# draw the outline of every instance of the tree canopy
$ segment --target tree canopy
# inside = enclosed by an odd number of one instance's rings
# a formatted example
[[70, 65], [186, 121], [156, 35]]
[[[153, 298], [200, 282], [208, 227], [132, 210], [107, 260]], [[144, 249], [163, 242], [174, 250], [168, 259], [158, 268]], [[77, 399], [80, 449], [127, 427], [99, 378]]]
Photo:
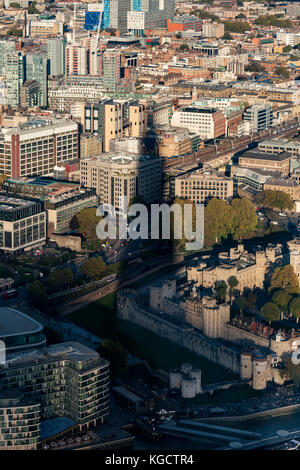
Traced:
[[293, 200], [289, 194], [285, 192], [277, 190], [266, 190], [258, 193], [256, 197], [256, 201], [266, 207], [275, 208], [282, 210], [288, 209], [286, 210], [292, 210], [294, 206]]
[[272, 302], [267, 302], [261, 307], [261, 311], [260, 312], [262, 316], [265, 320], [269, 322], [276, 321], [280, 319], [280, 311], [276, 304], [275, 304]]
[[289, 293], [299, 293], [299, 282], [298, 277], [295, 273], [293, 267], [290, 265], [286, 265], [282, 267], [277, 267], [274, 271], [271, 280], [269, 289], [271, 293], [274, 289], [281, 289]]
[[262, 15], [257, 18], [254, 23], [257, 25], [264, 26], [276, 26], [284, 28], [290, 28], [293, 26], [291, 21], [288, 19], [279, 19], [277, 16], [273, 15]]
[[274, 293], [272, 297], [272, 301], [282, 310], [285, 311], [287, 311], [288, 307], [288, 305], [292, 297], [289, 293], [281, 289]]
[[91, 258], [85, 261], [80, 268], [81, 273], [85, 275], [89, 278], [95, 278], [99, 276], [105, 271], [106, 267], [106, 265], [102, 258], [100, 256], [95, 258]]
[[106, 359], [110, 362], [110, 372], [113, 377], [119, 377], [124, 374], [127, 367], [128, 354], [127, 352], [120, 343], [111, 339], [104, 339], [100, 344], [98, 350], [101, 356]]
[[225, 21], [224, 24], [224, 28], [225, 32], [240, 33], [245, 33], [245, 32], [250, 30], [252, 28], [251, 27], [247, 22], [233, 21]]
[[36, 280], [30, 284], [30, 285], [27, 290], [28, 299], [31, 306], [43, 311], [45, 311], [45, 307], [47, 307], [47, 291], [45, 286], [40, 281]]
[[96, 227], [101, 218], [100, 216], [96, 216], [96, 208], [85, 208], [73, 216], [70, 222], [70, 228], [78, 233], [85, 236], [89, 240], [97, 240]]
[[289, 79], [290, 75], [290, 71], [285, 67], [280, 66], [276, 67], [274, 71], [275, 75], [279, 76], [286, 79]]
[[205, 210], [205, 244], [207, 245], [214, 242], [219, 242], [222, 238], [226, 240], [230, 234], [236, 240], [240, 240], [248, 234], [253, 232], [257, 225], [257, 217], [254, 206], [251, 201], [245, 198], [234, 198], [231, 204], [227, 204], [225, 201], [214, 198], [209, 201]]
[[246, 72], [261, 73], [265, 71], [266, 70], [264, 66], [257, 61], [252, 61], [244, 67]]
[[298, 296], [292, 299], [289, 305], [289, 310], [293, 317], [296, 318], [297, 322], [298, 323], [300, 316], [300, 297]]
[[68, 268], [64, 269], [59, 269], [51, 272], [47, 280], [48, 285], [51, 290], [58, 290], [62, 288], [68, 287], [72, 284], [74, 280], [74, 276], [72, 271]]

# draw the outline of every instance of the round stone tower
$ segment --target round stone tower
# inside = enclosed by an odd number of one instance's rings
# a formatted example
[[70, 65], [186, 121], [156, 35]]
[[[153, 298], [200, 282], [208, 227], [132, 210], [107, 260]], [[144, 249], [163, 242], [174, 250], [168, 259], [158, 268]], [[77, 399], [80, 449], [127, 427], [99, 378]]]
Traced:
[[254, 357], [253, 362], [253, 373], [252, 388], [255, 390], [263, 390], [266, 388], [267, 382], [267, 358], [262, 356], [260, 357]]

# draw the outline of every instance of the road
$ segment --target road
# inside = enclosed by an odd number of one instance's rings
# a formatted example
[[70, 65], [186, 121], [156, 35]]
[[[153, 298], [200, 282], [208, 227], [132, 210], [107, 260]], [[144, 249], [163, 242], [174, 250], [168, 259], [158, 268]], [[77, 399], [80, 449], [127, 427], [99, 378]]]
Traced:
[[[95, 301], [129, 285], [136, 281], [138, 281], [142, 279], [150, 274], [154, 273], [159, 270], [163, 267], [170, 265], [179, 263], [181, 259], [177, 258], [169, 259], [169, 261], [163, 260], [165, 262], [159, 264], [151, 269], [151, 266], [147, 271], [136, 273], [138, 272], [136, 268], [134, 269], [135, 273], [133, 276], [127, 276], [126, 279], [119, 279], [108, 284], [100, 289], [98, 288], [69, 302], [58, 307], [58, 312], [63, 316], [69, 315], [71, 313], [79, 309], [84, 307], [90, 303]], [[143, 268], [141, 265], [141, 271]]]

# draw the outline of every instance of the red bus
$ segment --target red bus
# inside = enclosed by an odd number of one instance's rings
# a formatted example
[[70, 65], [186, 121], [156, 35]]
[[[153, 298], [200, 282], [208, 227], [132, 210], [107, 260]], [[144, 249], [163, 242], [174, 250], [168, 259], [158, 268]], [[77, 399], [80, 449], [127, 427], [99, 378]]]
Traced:
[[3, 299], [6, 300], [10, 300], [8, 299], [13, 298], [18, 297], [18, 293], [17, 289], [11, 289], [6, 291], [5, 291], [3, 295]]

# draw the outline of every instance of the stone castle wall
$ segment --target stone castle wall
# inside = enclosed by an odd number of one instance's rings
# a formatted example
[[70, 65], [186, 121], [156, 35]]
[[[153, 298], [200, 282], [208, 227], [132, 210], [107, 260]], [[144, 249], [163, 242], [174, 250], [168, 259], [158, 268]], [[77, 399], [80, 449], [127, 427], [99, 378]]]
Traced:
[[163, 315], [161, 316], [151, 313], [137, 305], [134, 294], [127, 291], [118, 293], [118, 317], [122, 319], [130, 321], [138, 325], [151, 331], [161, 337], [169, 340], [182, 346], [191, 351], [225, 367], [240, 375], [240, 353], [239, 349], [225, 345], [218, 341], [209, 339], [199, 332], [192, 331], [165, 319]]

